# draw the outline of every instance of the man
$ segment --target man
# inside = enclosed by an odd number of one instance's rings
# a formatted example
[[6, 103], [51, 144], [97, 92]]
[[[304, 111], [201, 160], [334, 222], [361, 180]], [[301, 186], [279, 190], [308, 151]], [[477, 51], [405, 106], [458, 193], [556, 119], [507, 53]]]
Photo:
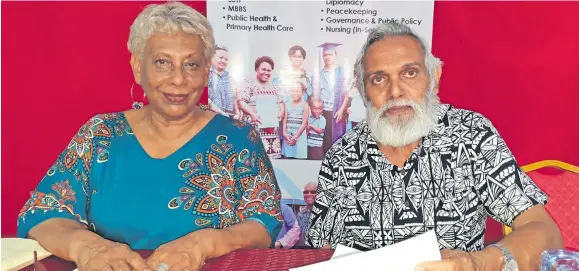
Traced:
[[337, 113], [344, 113], [339, 110], [342, 106], [344, 100], [345, 84], [346, 79], [343, 68], [337, 65], [335, 60], [337, 52], [336, 48], [340, 44], [332, 43], [325, 43], [319, 46], [322, 50], [323, 67], [318, 74], [315, 74], [313, 79], [314, 83], [313, 96], [314, 99], [320, 99], [323, 103], [323, 115], [326, 120], [326, 124], [324, 136], [323, 147], [324, 152], [327, 152], [334, 142], [346, 132], [345, 116]]
[[284, 223], [282, 224], [282, 228], [278, 236], [274, 245], [274, 248], [292, 248], [298, 241], [300, 237], [300, 227], [293, 210], [291, 207], [285, 204], [281, 204], [281, 212], [284, 219]]
[[296, 246], [305, 246], [305, 240], [308, 233], [308, 229], [309, 229], [308, 225], [310, 218], [312, 208], [315, 201], [316, 196], [317, 192], [317, 183], [313, 182], [310, 182], [305, 185], [303, 192], [304, 201], [306, 205], [306, 207], [300, 211], [297, 215], [297, 219], [300, 226], [301, 230], [300, 236]]
[[209, 78], [208, 89], [208, 101], [211, 110], [219, 114], [238, 119], [240, 118], [240, 112], [237, 106], [235, 89], [233, 88], [229, 72], [226, 70], [228, 63], [228, 50], [224, 46], [216, 45], [215, 54], [212, 59]]
[[[356, 63], [356, 75], [359, 80], [358, 88], [367, 108], [367, 119], [338, 140], [326, 155], [320, 171], [318, 192], [312, 212], [307, 242], [316, 247], [334, 247], [340, 243], [363, 251], [394, 244], [430, 230], [435, 230], [443, 260], [421, 264], [416, 270], [518, 270], [535, 270], [539, 267], [541, 251], [562, 246], [561, 235], [556, 225], [544, 208], [547, 197], [518, 166], [512, 154], [489, 120], [477, 113], [440, 103], [437, 96], [441, 70], [441, 62], [432, 55], [427, 46], [409, 27], [399, 24], [383, 24], [371, 31]], [[488, 215], [515, 229], [497, 244], [484, 248], [485, 221]]]

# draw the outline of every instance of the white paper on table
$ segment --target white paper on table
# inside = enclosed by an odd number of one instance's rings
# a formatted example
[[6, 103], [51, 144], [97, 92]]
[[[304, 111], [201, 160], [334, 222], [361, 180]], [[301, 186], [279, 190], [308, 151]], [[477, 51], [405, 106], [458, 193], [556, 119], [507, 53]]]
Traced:
[[0, 258], [1, 265], [0, 266], [0, 270], [5, 271], [19, 270], [33, 263], [34, 263], [34, 251], [36, 251], [38, 260], [44, 259], [52, 254], [44, 249], [37, 241], [31, 239], [15, 238], [1, 238], [1, 250], [2, 252]]
[[349, 255], [356, 253], [363, 252], [356, 249], [346, 246], [339, 244], [338, 244], [335, 249], [333, 254], [330, 260]]
[[393, 245], [361, 253], [354, 253], [326, 261], [302, 267], [290, 269], [290, 271], [311, 271], [334, 270], [360, 270], [369, 271], [373, 270], [414, 271], [417, 264], [427, 261], [436, 261], [441, 259], [437, 238], [434, 231], [430, 231]]
[[279, 125], [278, 113], [279, 110], [277, 101], [278, 97], [274, 95], [257, 95], [256, 100], [256, 112], [259, 116], [261, 120], [260, 128], [265, 128], [278, 127]]

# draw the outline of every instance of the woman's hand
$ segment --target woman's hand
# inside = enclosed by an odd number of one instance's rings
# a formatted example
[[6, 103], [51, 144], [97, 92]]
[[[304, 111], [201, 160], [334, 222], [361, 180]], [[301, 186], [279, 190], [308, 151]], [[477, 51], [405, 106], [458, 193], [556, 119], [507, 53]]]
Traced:
[[146, 261], [149, 267], [154, 270], [158, 268], [162, 263], [168, 265], [168, 271], [196, 271], [201, 269], [205, 262], [205, 258], [212, 257], [214, 248], [215, 247], [214, 242], [218, 242], [212, 233], [213, 229], [206, 229], [197, 231], [160, 246], [155, 251]]
[[481, 258], [477, 257], [472, 253], [468, 253], [463, 251], [457, 250], [448, 250], [444, 249], [446, 250], [441, 250], [441, 261], [428, 262], [420, 264], [415, 270], [420, 271], [480, 271], [484, 270], [484, 262]]
[[334, 117], [336, 121], [336, 122], [340, 122], [345, 120], [346, 118], [345, 110], [339, 109], [341, 110], [338, 110], [334, 116]]
[[289, 145], [294, 146], [297, 144], [297, 138], [294, 136], [296, 135], [290, 137], [291, 143], [291, 144]]
[[291, 136], [285, 133], [284, 132], [283, 136], [286, 142], [286, 144], [291, 145]]
[[261, 124], [262, 124], [262, 122], [258, 114], [256, 113], [252, 113], [250, 116], [252, 124], [256, 125]]
[[78, 256], [74, 260], [79, 271], [127, 271], [134, 270], [138, 271], [151, 270], [148, 266], [143, 258], [139, 254], [135, 252], [127, 245], [110, 241], [105, 239], [100, 240], [92, 240], [88, 243], [81, 245], [76, 255]]

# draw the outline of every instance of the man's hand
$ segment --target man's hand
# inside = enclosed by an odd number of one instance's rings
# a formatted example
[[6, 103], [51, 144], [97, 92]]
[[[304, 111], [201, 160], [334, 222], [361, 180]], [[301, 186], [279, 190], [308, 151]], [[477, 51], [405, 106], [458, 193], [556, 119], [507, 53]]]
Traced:
[[457, 250], [448, 250], [444, 249], [446, 250], [441, 250], [441, 261], [426, 262], [418, 265], [415, 270], [418, 271], [484, 271], [484, 261], [479, 257], [473, 253], [468, 253], [463, 251]]

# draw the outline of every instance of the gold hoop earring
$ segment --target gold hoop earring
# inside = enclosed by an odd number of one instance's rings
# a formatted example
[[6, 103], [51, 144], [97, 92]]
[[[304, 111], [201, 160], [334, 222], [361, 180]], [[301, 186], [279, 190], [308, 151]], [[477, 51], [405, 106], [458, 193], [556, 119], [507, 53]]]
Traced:
[[130, 95], [133, 102], [132, 104], [132, 108], [135, 109], [140, 109], [144, 107], [144, 101], [146, 97], [146, 95], [147, 94], [143, 93], [143, 99], [142, 97], [141, 101], [137, 101], [132, 97], [134, 96], [133, 94], [134, 84], [136, 83], [133, 83], [130, 90]]

